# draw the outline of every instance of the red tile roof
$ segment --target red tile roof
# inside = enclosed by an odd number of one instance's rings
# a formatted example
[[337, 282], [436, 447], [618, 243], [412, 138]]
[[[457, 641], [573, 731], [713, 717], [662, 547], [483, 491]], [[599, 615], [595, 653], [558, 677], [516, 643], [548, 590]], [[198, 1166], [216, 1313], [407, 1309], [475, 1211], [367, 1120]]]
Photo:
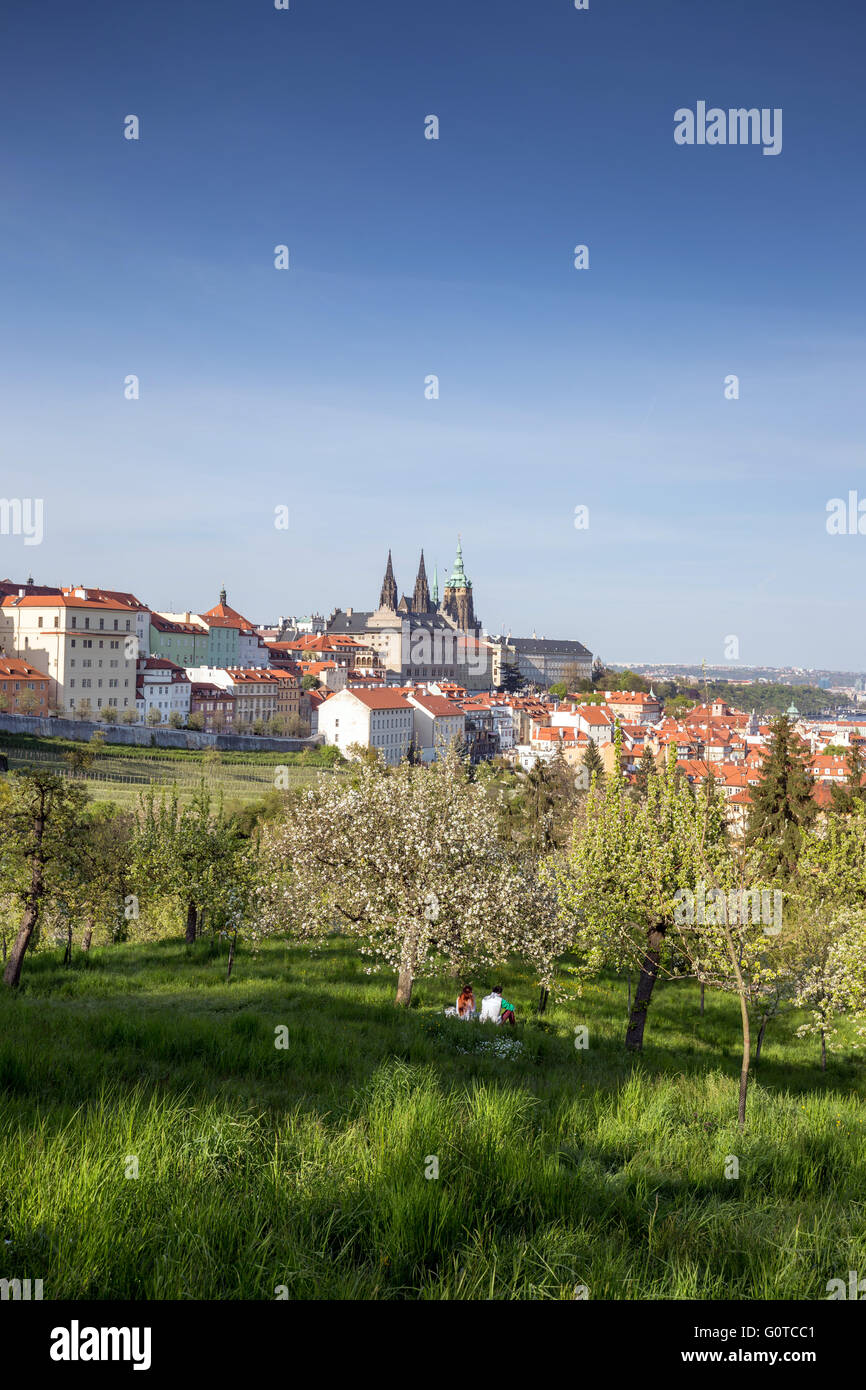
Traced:
[[81, 590], [87, 599], [103, 599], [116, 602], [126, 608], [144, 612], [148, 611], [147, 606], [139, 601], [136, 596], [131, 593], [123, 591], [113, 591], [100, 588], [81, 585], [63, 587], [63, 593], [68, 596], [74, 595], [77, 590]]
[[228, 604], [219, 603], [210, 610], [200, 616], [214, 626], [239, 626], [245, 629], [254, 630], [256, 626]]
[[72, 608], [77, 609], [86, 608], [102, 610], [129, 612], [128, 605], [115, 600], [99, 597], [84, 599], [67, 594], [50, 595], [27, 595], [23, 597], [7, 596], [1, 605], [5, 608], [19, 608], [23, 607], [34, 608]]
[[455, 706], [455, 702], [447, 700], [443, 697], [420, 694], [414, 691], [410, 693], [410, 698], [428, 713], [436, 717], [456, 718], [461, 716], [463, 710]]
[[19, 679], [23, 678], [49, 682], [49, 677], [27, 662], [19, 658], [0, 656], [0, 678], [4, 679], [9, 678]]
[[370, 689], [364, 689], [353, 687], [346, 692], [370, 709], [410, 709], [413, 707], [397, 692], [381, 687]]

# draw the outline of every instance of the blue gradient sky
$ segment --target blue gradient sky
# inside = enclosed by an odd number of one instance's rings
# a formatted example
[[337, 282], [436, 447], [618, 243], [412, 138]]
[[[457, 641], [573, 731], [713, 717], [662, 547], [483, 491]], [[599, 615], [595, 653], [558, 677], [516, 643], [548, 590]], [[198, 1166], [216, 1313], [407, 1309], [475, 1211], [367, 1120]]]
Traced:
[[[858, 487], [865, 498], [863, 72], [866, 14], [849, 0], [731, 0], [593, 0], [587, 13], [562, 0], [294, 0], [288, 13], [263, 0], [151, 0], [146, 4], [15, 3], [0, 18], [3, 133], [0, 495], [44, 497], [46, 538], [40, 548], [0, 535], [0, 575], [132, 589], [154, 607], [209, 608], [224, 581], [235, 606], [259, 620], [338, 605], [374, 606], [389, 545], [400, 587], [411, 591], [420, 546], [443, 574], [460, 530], [479, 615], [490, 629], [578, 638], [609, 660], [723, 660], [725, 636], [738, 635], [742, 662], [861, 668], [865, 537], [826, 534], [826, 501]], [[704, 100], [711, 105], [784, 108], [784, 151], [773, 159], [750, 147], [682, 148], [673, 143], [674, 110]], [[572, 247], [590, 245], [590, 271], [572, 269]], [[292, 270], [273, 269], [275, 244], [290, 245]], [[122, 139], [126, 114], [140, 115], [141, 141]], [[725, 374], [740, 375], [741, 400], [724, 400]], [[440, 141], [422, 138], [426, 114], [440, 116]], [[141, 400], [124, 400], [126, 374], [141, 377]], [[424, 400], [426, 374], [439, 374], [441, 399]], [[574, 530], [575, 505], [590, 506], [590, 530]], [[274, 507], [290, 505], [290, 530], [274, 529]]]

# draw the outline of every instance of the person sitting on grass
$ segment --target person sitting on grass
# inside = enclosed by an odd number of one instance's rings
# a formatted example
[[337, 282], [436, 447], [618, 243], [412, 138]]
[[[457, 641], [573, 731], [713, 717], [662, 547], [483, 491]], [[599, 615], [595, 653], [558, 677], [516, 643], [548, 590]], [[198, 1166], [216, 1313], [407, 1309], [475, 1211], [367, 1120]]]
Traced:
[[457, 999], [457, 1016], [465, 1021], [472, 1019], [476, 1013], [474, 995], [471, 983], [466, 983], [463, 987]]
[[481, 1021], [492, 1021], [498, 1024], [505, 1022], [513, 1026], [515, 1025], [515, 1014], [514, 1007], [503, 996], [502, 986], [497, 986], [482, 1000]]

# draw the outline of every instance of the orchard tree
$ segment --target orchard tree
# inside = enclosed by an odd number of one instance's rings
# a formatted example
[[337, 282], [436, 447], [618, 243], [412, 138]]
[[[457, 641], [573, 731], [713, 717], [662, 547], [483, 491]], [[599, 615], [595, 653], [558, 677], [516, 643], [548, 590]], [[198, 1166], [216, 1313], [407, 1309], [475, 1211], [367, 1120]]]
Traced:
[[181, 805], [176, 794], [158, 801], [151, 788], [142, 798], [138, 816], [137, 855], [137, 874], [154, 891], [167, 893], [184, 906], [186, 914], [186, 943], [194, 943], [203, 912], [206, 908], [219, 921], [227, 914], [237, 861], [244, 848], [243, 838], [235, 824], [225, 818], [221, 804], [215, 804], [203, 781], [199, 790], [188, 804]]
[[815, 827], [801, 837], [796, 886], [799, 895], [815, 916], [823, 917], [842, 907], [866, 908], [866, 805], [854, 801], [849, 814], [830, 814], [823, 825]]
[[396, 1004], [408, 1007], [416, 979], [442, 971], [498, 963], [511, 954], [523, 954], [535, 964], [542, 981], [551, 979], [555, 961], [567, 939], [557, 926], [552, 895], [539, 880], [531, 861], [517, 861], [502, 842], [496, 810], [484, 788], [470, 780], [455, 748], [430, 767], [355, 764], [351, 780], [322, 785], [301, 797], [282, 823], [264, 828], [262, 851], [265, 875], [261, 892], [262, 914], [267, 930], [284, 931], [290, 916], [301, 935], [318, 936], [329, 932], [337, 920], [361, 942], [361, 952], [397, 971]]
[[822, 1072], [826, 1070], [827, 1049], [837, 1032], [837, 1021], [841, 1015], [852, 1015], [860, 1025], [860, 1036], [864, 1036], [863, 1017], [866, 1012], [866, 912], [843, 908], [829, 919], [821, 920], [809, 915], [802, 921], [799, 948], [799, 965], [795, 1003], [808, 1012], [808, 1018], [797, 1030], [798, 1037], [813, 1036], [820, 1038]]
[[25, 954], [37, 930], [45, 907], [74, 870], [77, 835], [84, 817], [88, 797], [83, 788], [57, 775], [39, 769], [12, 773], [5, 784], [6, 792], [0, 805], [0, 879], [5, 893], [12, 895], [21, 910], [20, 925], [5, 966], [4, 982], [13, 989], [18, 986]]
[[736, 994], [740, 1004], [742, 1044], [738, 1112], [739, 1129], [744, 1129], [751, 1064], [752, 1014], [760, 1017], [755, 1061], [757, 1065], [766, 1025], [795, 994], [794, 976], [790, 966], [792, 933], [789, 926], [783, 930], [782, 892], [758, 882], [760, 857], [739, 847], [739, 853], [716, 854], [712, 859], [699, 850], [704, 875], [699, 884], [699, 894], [680, 889], [675, 916], [681, 947], [703, 989], [707, 986]]
[[137, 919], [141, 887], [136, 878], [136, 824], [134, 814], [117, 810], [107, 803], [98, 803], [89, 807], [82, 821], [77, 839], [74, 869], [67, 886], [72, 915], [84, 918], [83, 945], [84, 952], [89, 951], [95, 931], [103, 927], [109, 940], [116, 943], [127, 939], [129, 921]]
[[706, 788], [696, 794], [676, 772], [674, 748], [665, 766], [650, 776], [644, 802], [628, 794], [618, 758], [604, 790], [589, 793], [583, 823], [576, 822], [570, 850], [554, 865], [561, 915], [573, 923], [573, 944], [591, 973], [607, 965], [620, 969], [625, 961], [637, 960], [639, 975], [626, 1033], [626, 1048], [641, 1051], [647, 1014], [666, 945], [672, 949], [666, 973], [679, 974], [680, 943], [676, 939], [678, 891], [696, 891], [707, 861], [713, 866], [721, 864], [727, 852], [723, 809], [719, 797]]
[[[866, 919], [866, 805], [853, 796], [849, 813], [829, 814], [824, 825], [802, 837], [798, 874], [799, 924], [794, 958], [798, 1006], [809, 1009], [810, 1019], [799, 1031], [801, 1036], [814, 1035], [820, 1037], [822, 1070], [826, 1068], [827, 1041], [836, 1033], [834, 1017], [849, 1010], [862, 1011], [856, 981], [862, 978], [862, 964], [866, 959], [866, 940], [861, 923]], [[858, 964], [857, 950], [864, 952]]]

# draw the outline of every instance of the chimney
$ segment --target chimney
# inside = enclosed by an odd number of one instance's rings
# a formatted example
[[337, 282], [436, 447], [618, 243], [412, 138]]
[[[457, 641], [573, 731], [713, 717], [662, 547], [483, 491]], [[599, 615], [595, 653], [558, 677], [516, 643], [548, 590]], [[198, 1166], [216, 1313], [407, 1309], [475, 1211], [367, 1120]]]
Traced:
[[347, 607], [346, 611], [346, 615], [347, 617], [351, 617], [353, 613], [353, 608], [351, 607]]

